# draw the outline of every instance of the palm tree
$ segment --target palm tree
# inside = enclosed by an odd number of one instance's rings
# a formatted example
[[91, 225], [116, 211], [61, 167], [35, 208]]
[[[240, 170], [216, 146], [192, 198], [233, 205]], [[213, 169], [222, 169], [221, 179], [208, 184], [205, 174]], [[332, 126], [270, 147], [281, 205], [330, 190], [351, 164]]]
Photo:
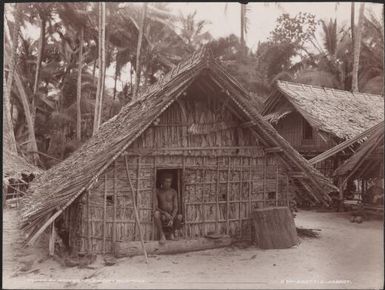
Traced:
[[99, 73], [97, 89], [95, 107], [93, 133], [94, 134], [97, 132], [101, 123], [102, 106], [104, 89], [105, 74], [106, 64], [105, 62], [106, 58], [106, 52], [105, 54], [106, 46], [105, 31], [106, 21], [105, 23], [106, 17], [106, 6], [105, 2], [99, 2], [99, 47], [98, 45], [99, 51], [98, 55], [99, 57]]
[[351, 5], [351, 32], [352, 44], [354, 47], [354, 42], [355, 38], [354, 34], [355, 30], [355, 2], [352, 2]]
[[82, 84], [82, 77], [83, 59], [83, 55], [84, 35], [84, 31], [85, 29], [83, 25], [81, 28], [80, 44], [79, 51], [78, 69], [77, 88], [77, 102], [76, 100], [77, 108], [77, 119], [76, 126], [77, 140], [81, 142], [81, 104]]
[[249, 21], [247, 17], [247, 4], [240, 3], [241, 7], [241, 15], [240, 19], [241, 23], [240, 28], [240, 41], [242, 49], [242, 54], [244, 57], [247, 53], [247, 49], [245, 41], [245, 34], [247, 33], [248, 21]]
[[[10, 149], [17, 153], [16, 142], [14, 133], [13, 124], [12, 118], [10, 110], [10, 101], [13, 81], [16, 68], [17, 58], [17, 51], [19, 32], [20, 28], [21, 14], [21, 8], [18, 3], [15, 3], [15, 22], [13, 28], [12, 36], [13, 40], [13, 44], [11, 45], [12, 49], [10, 57], [9, 69], [8, 76], [5, 88], [4, 101], [5, 113], [4, 132], [8, 134], [7, 138], [5, 139], [9, 141], [5, 144], [9, 144]], [[7, 60], [7, 58], [4, 59]]]
[[362, 36], [361, 37], [363, 23], [364, 19], [364, 12], [365, 4], [363, 1], [360, 6], [359, 17], [357, 27], [357, 29], [355, 33], [355, 38], [353, 54], [353, 60], [352, 81], [352, 91], [357, 93], [358, 89], [358, 81], [359, 61], [360, 57]]
[[9, 109], [10, 107], [10, 100], [13, 82], [15, 79], [15, 83], [18, 93], [18, 95], [22, 103], [24, 113], [26, 118], [29, 135], [29, 147], [32, 154], [32, 161], [34, 164], [38, 164], [39, 160], [37, 145], [35, 135], [34, 125], [31, 113], [27, 95], [25, 92], [21, 78], [17, 71], [17, 51], [20, 28], [20, 24], [22, 16], [23, 4], [20, 5], [16, 3], [15, 6], [15, 22], [13, 28], [13, 40], [10, 39], [8, 24], [5, 20], [5, 41], [4, 60], [6, 61], [11, 60], [8, 64], [9, 69], [7, 82], [4, 97], [6, 121], [5, 127], [7, 127], [10, 140], [11, 148], [16, 150], [16, 143], [14, 134], [12, 121]]
[[137, 98], [141, 74], [141, 67], [140, 60], [141, 52], [142, 42], [145, 26], [146, 17], [147, 11], [147, 2], [143, 3], [143, 8], [142, 13], [141, 22], [138, 39], [136, 57], [136, 68], [135, 72], [136, 77], [134, 93], [134, 98]]
[[52, 4], [48, 3], [32, 3], [29, 8], [33, 11], [31, 17], [33, 18], [37, 15], [40, 21], [40, 30], [39, 45], [37, 57], [36, 62], [36, 68], [33, 89], [34, 99], [35, 99], [38, 91], [39, 81], [43, 56], [44, 51], [46, 42], [46, 25], [48, 20], [50, 19], [51, 15]]
[[375, 94], [383, 94], [384, 90], [384, 45], [383, 22], [372, 13], [370, 13], [369, 17], [364, 17], [362, 36], [360, 59], [359, 79], [358, 83], [360, 91]]

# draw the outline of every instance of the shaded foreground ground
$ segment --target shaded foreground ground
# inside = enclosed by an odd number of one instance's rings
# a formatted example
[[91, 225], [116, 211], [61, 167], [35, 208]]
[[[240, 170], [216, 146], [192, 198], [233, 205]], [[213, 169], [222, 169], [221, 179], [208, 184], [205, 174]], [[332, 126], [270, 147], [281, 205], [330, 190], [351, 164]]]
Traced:
[[[364, 289], [383, 289], [383, 222], [373, 220], [358, 224], [349, 222], [349, 215], [345, 213], [323, 213], [307, 211], [300, 211], [295, 220], [297, 226], [322, 229], [320, 239], [302, 239], [299, 245], [290, 249], [280, 250], [261, 250], [254, 247], [243, 249], [233, 247], [176, 255], [149, 257], [149, 264], [145, 264], [143, 257], [126, 258], [120, 259], [114, 266], [103, 266], [103, 261], [100, 257], [89, 269], [65, 268], [46, 256], [46, 251], [36, 248], [20, 250], [20, 232], [16, 230], [17, 214], [16, 210], [5, 210], [3, 224], [3, 288], [53, 289], [62, 288], [70, 289], [89, 288], [95, 289], [110, 288], [150, 288], [154, 289], [169, 288], [215, 288], [220, 289], [227, 288], [274, 289], [297, 288]], [[32, 262], [31, 270], [24, 272], [19, 270]]]

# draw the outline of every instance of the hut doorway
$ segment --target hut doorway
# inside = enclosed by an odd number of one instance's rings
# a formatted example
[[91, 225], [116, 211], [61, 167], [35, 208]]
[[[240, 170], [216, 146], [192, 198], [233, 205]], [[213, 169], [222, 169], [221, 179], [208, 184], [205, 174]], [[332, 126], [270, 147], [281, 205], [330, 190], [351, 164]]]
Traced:
[[161, 188], [162, 184], [162, 180], [164, 176], [171, 176], [172, 178], [172, 182], [171, 187], [177, 192], [178, 196], [178, 213], [184, 215], [182, 203], [183, 197], [182, 186], [182, 169], [174, 168], [176, 169], [157, 169], [156, 172], [156, 187], [157, 189]]

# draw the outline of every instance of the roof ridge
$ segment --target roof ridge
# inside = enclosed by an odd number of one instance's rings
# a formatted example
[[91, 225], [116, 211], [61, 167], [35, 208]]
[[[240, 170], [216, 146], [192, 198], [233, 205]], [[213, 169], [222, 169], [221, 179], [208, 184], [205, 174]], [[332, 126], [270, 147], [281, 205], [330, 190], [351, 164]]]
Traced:
[[[353, 92], [346, 90], [328, 87], [317, 85], [306, 84], [290, 81], [279, 80], [276, 82], [281, 83], [283, 83], [287, 85], [294, 85], [298, 86], [302, 85], [308, 87], [314, 88], [315, 89], [325, 89], [348, 93], [353, 94]], [[354, 92], [354, 93], [362, 95], [375, 96], [380, 97], [384, 97], [384, 95], [379, 94], [375, 94], [364, 92]]]

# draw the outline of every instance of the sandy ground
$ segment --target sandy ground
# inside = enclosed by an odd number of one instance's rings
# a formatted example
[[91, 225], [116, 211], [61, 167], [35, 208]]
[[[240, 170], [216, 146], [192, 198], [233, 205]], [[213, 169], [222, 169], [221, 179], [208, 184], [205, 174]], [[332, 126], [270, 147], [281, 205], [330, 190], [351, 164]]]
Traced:
[[[300, 211], [295, 220], [297, 226], [321, 229], [321, 237], [317, 239], [302, 238], [299, 245], [289, 249], [279, 250], [263, 250], [252, 247], [242, 249], [234, 247], [168, 256], [153, 256], [149, 258], [149, 264], [145, 264], [143, 256], [119, 259], [114, 266], [103, 266], [103, 260], [100, 256], [89, 269], [65, 268], [49, 257], [43, 249], [31, 248], [20, 250], [20, 232], [15, 229], [18, 213], [14, 210], [5, 210], [3, 224], [3, 287], [9, 289], [13, 288], [64, 289], [147, 288], [157, 289], [168, 288], [185, 288], [189, 289], [204, 288], [229, 289], [233, 288], [266, 289], [310, 289], [314, 288], [343, 289], [383, 289], [383, 221], [370, 220], [360, 224], [350, 223], [348, 213], [323, 213], [307, 211]], [[22, 272], [21, 268], [29, 263], [33, 263], [28, 272]]]

